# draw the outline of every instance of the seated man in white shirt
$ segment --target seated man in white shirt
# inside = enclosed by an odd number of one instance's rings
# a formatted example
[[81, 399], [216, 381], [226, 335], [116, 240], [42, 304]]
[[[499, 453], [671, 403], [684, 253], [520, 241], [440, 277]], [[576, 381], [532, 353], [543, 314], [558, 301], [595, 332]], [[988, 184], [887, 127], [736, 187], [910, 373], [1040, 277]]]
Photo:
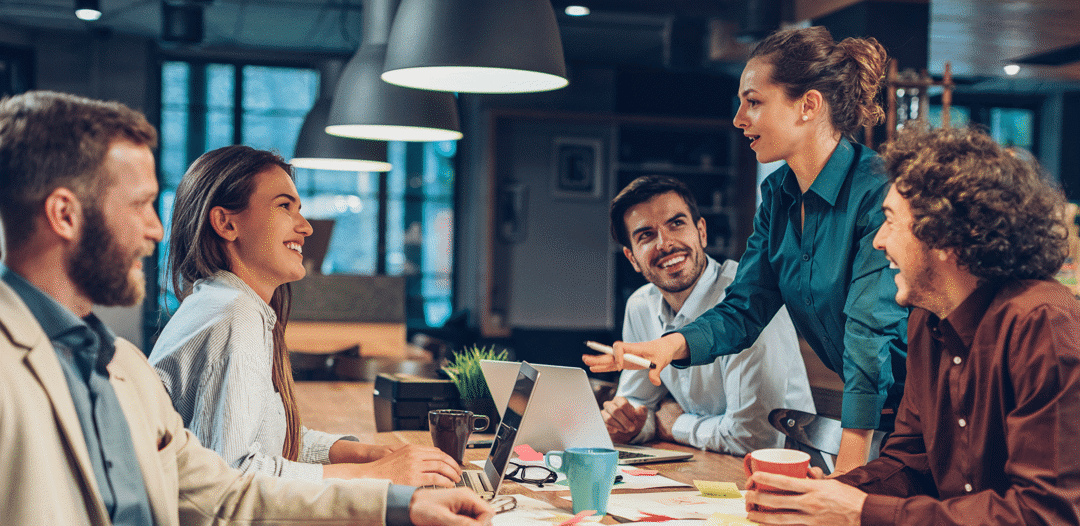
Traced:
[[[721, 356], [708, 365], [684, 368], [666, 368], [661, 374], [662, 386], [650, 384], [647, 370], [623, 370], [615, 398], [604, 405], [603, 415], [612, 440], [618, 443], [639, 443], [657, 439], [740, 456], [756, 449], [783, 446], [783, 435], [769, 424], [768, 413], [777, 407], [816, 412], [795, 331], [786, 309], [781, 308], [751, 348], [735, 355]], [[726, 288], [734, 279], [738, 262], [727, 260], [721, 265], [705, 254], [706, 224], [688, 187], [673, 177], [643, 176], [633, 181], [616, 196], [611, 205], [611, 231], [634, 268], [650, 282], [633, 293], [627, 302], [622, 337], [625, 342], [650, 341], [681, 327], [721, 301]]]

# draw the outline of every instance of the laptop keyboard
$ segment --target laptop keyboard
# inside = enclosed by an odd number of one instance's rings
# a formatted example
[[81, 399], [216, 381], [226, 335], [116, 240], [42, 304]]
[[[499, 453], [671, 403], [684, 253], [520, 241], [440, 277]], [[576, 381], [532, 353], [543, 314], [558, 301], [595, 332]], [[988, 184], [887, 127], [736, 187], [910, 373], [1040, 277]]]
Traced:
[[492, 491], [484, 482], [482, 477], [478, 474], [481, 472], [467, 471], [463, 471], [462, 476], [460, 481], [456, 483], [455, 487], [465, 487], [470, 489], [477, 493], [483, 493]]
[[642, 458], [652, 456], [648, 454], [639, 453], [622, 450], [618, 450], [618, 457], [620, 460]]

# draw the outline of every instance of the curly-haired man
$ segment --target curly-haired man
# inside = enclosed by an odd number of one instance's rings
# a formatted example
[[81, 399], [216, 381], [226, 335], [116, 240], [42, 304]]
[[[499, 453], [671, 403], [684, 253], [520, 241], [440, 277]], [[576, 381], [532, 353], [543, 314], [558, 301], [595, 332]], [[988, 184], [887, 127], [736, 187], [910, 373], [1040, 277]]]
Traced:
[[747, 504], [783, 508], [784, 512], [751, 511], [749, 519], [765, 523], [844, 524], [1080, 524], [1080, 459], [1075, 450], [1080, 430], [1080, 305], [1067, 289], [1052, 279], [1067, 253], [1062, 195], [1024, 154], [1001, 147], [983, 133], [965, 129], [905, 130], [884, 154], [892, 185], [882, 207], [887, 218], [873, 242], [898, 270], [896, 302], [910, 307], [907, 387], [898, 410], [894, 432], [875, 461], [832, 480], [801, 480], [755, 473], [747, 484], [750, 489], [765, 484], [796, 493], [790, 497], [750, 491]]

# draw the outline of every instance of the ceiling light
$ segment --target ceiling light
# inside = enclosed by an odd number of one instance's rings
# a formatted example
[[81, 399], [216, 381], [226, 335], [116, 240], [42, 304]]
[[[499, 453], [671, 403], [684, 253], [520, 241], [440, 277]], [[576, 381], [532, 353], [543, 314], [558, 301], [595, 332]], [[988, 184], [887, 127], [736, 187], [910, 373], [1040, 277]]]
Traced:
[[86, 21], [94, 21], [99, 19], [102, 15], [100, 9], [98, 0], [75, 0], [75, 14], [77, 18]]
[[570, 5], [565, 8], [564, 13], [569, 16], [586, 16], [590, 14], [590, 10], [587, 6], [574, 5]]
[[329, 134], [346, 137], [400, 141], [432, 141], [457, 140], [461, 138], [456, 101], [452, 94], [406, 88], [386, 83], [380, 77], [386, 52], [386, 40], [397, 4], [397, 0], [369, 0], [364, 3], [364, 42], [347, 64], [336, 87], [325, 130]]
[[568, 85], [560, 33], [550, 0], [402, 0], [389, 36], [383, 80], [397, 85], [430, 90], [475, 93], [516, 93], [550, 91]]
[[1018, 74], [1020, 70], [1020, 66], [1016, 64], [1009, 64], [1004, 66], [1004, 72], [1008, 75], [1012, 76]]
[[293, 166], [301, 168], [365, 172], [388, 172], [392, 166], [387, 161], [387, 144], [382, 141], [373, 141], [348, 138], [327, 134], [325, 130], [332, 100], [328, 97], [320, 97], [307, 115], [299, 133], [293, 157], [290, 162]]

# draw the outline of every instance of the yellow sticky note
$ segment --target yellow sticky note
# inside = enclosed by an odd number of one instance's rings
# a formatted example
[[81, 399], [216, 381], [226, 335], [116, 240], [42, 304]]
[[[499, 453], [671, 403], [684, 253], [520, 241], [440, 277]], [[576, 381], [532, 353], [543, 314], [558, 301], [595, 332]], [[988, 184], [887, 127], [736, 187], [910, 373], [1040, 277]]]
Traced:
[[718, 498], [741, 498], [742, 496], [735, 483], [731, 482], [702, 481], [698, 480], [694, 480], [694, 484], [703, 496]]
[[757, 526], [758, 524], [745, 518], [723, 513], [715, 513], [705, 521], [704, 526]]

